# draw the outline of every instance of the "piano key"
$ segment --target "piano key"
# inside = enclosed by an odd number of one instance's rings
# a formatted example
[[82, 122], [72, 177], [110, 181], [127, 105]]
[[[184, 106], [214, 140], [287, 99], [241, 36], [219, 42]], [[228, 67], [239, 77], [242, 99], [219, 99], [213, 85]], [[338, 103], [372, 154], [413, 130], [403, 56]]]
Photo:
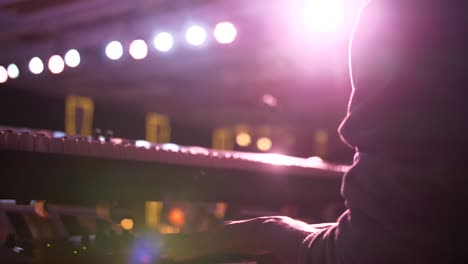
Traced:
[[18, 146], [18, 150], [23, 151], [28, 151], [32, 152], [34, 149], [34, 136], [32, 135], [28, 132], [22, 132], [19, 137]]
[[64, 143], [65, 139], [63, 138], [51, 138], [49, 148], [50, 152], [55, 153], [61, 154], [64, 153]]
[[20, 134], [11, 130], [6, 130], [5, 132], [4, 130], [3, 143], [2, 148], [6, 150], [18, 150], [19, 146], [19, 142]]
[[50, 139], [51, 138], [41, 133], [40, 134], [36, 134], [34, 138], [34, 151], [37, 152], [49, 152]]

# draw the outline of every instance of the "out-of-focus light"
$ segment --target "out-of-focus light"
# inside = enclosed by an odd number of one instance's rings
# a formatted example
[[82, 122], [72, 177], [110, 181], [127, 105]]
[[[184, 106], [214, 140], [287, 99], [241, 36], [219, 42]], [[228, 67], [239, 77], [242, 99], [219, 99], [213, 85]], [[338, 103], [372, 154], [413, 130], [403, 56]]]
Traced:
[[135, 146], [138, 147], [142, 147], [147, 148], [151, 147], [151, 143], [145, 140], [136, 140], [135, 142]]
[[232, 23], [228, 22], [222, 22], [217, 24], [214, 30], [214, 36], [217, 41], [222, 44], [227, 44], [231, 43], [235, 40], [237, 33], [237, 31], [235, 27]]
[[64, 69], [65, 65], [64, 61], [61, 56], [57, 55], [53, 55], [49, 60], [48, 63], [48, 67], [50, 71], [54, 74], [57, 74], [61, 73]]
[[257, 146], [259, 150], [263, 151], [267, 151], [271, 149], [272, 145], [272, 141], [267, 137], [262, 137], [257, 140]]
[[205, 41], [207, 37], [205, 29], [203, 27], [196, 25], [189, 27], [186, 32], [186, 41], [190, 44], [196, 46], [202, 45]]
[[174, 208], [170, 210], [168, 214], [168, 219], [171, 224], [178, 227], [183, 226], [185, 223], [185, 215], [184, 211], [178, 208]]
[[15, 64], [9, 64], [7, 68], [7, 70], [9, 78], [14, 79], [15, 79], [19, 76], [20, 72], [18, 66]]
[[243, 133], [238, 133], [236, 136], [236, 142], [239, 146], [246, 147], [251, 144], [251, 137], [248, 133], [242, 132]]
[[126, 219], [122, 219], [120, 223], [123, 229], [127, 230], [131, 230], [133, 228], [134, 224], [132, 219], [124, 218]]
[[160, 32], [162, 33], [157, 34], [153, 40], [153, 44], [154, 46], [158, 51], [165, 52], [169, 51], [173, 46], [174, 42], [173, 38], [170, 33], [164, 32]]
[[276, 107], [277, 105], [277, 100], [273, 95], [269, 94], [266, 94], [262, 96], [262, 99], [263, 103], [271, 107]]
[[328, 141], [328, 136], [327, 132], [323, 131], [324, 130], [320, 130], [316, 132], [315, 136], [315, 140], [317, 144], [326, 144]]
[[2, 66], [0, 66], [0, 83], [4, 83], [6, 82], [8, 78], [8, 74], [6, 69]]
[[148, 52], [148, 47], [145, 41], [140, 39], [136, 40], [134, 40], [130, 45], [129, 52], [132, 57], [136, 60], [140, 60], [145, 58], [147, 56]]
[[79, 251], [75, 250], [74, 249], [73, 254], [77, 254], [78, 252]]
[[343, 19], [343, 5], [342, 0], [305, 0], [302, 11], [303, 19], [306, 26], [307, 27], [315, 31], [322, 32], [333, 31], [337, 29]]
[[71, 49], [66, 53], [64, 57], [66, 65], [72, 68], [77, 67], [80, 63], [80, 56], [79, 52], [75, 49]]
[[105, 51], [107, 57], [112, 60], [117, 60], [121, 58], [123, 54], [123, 48], [122, 44], [118, 41], [113, 41], [108, 44], [107, 45]]
[[48, 243], [47, 242], [46, 247], [51, 247], [51, 245], [52, 244]]
[[44, 65], [41, 59], [37, 57], [35, 57], [31, 59], [29, 63], [29, 70], [34, 74], [38, 74], [42, 73], [44, 69]]

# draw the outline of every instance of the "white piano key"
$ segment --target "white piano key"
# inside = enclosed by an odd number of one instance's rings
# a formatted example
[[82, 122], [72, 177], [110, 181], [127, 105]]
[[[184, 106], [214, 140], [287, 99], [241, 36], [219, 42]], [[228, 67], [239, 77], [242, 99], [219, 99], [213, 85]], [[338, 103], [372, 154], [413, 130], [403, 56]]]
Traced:
[[3, 145], [4, 131], [2, 130], [0, 130], [0, 148], [1, 150]]
[[41, 133], [42, 134], [36, 134], [34, 138], [34, 151], [37, 152], [49, 152], [50, 141], [50, 137], [47, 136]]
[[65, 139], [63, 138], [51, 138], [50, 140], [49, 151], [53, 153], [60, 153], [60, 154], [64, 153], [64, 145]]
[[3, 138], [3, 149], [8, 150], [18, 150], [19, 146], [19, 142], [20, 134], [16, 132], [10, 131], [12, 130], [6, 130], [8, 131], [3, 131], [5, 132]]
[[77, 151], [73, 154], [83, 156], [88, 156], [89, 154], [90, 144], [88, 141], [88, 140], [83, 139], [79, 139], [75, 141], [76, 146], [74, 150]]
[[18, 144], [18, 150], [23, 151], [27, 151], [32, 152], [34, 149], [34, 136], [32, 135], [28, 132], [24, 132], [20, 134]]

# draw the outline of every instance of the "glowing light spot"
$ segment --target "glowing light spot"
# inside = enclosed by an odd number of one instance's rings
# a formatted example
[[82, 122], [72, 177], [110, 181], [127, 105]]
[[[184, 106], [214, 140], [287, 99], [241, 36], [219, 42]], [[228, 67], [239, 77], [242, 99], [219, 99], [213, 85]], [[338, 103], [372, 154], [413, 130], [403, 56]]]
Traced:
[[139, 40], [134, 40], [130, 45], [129, 52], [132, 57], [136, 60], [140, 60], [145, 58], [147, 56], [148, 52], [148, 47], [145, 41], [141, 39], [137, 39]]
[[82, 246], [83, 251], [84, 250], [87, 250], [87, 247], [86, 246]]
[[251, 144], [251, 136], [247, 133], [246, 133], [243, 132], [236, 135], [236, 142], [239, 146], [246, 147]]
[[50, 245], [52, 244], [48, 243], [47, 242], [46, 247], [50, 247], [49, 248], [52, 246]]
[[123, 54], [123, 48], [122, 44], [118, 41], [113, 41], [108, 44], [107, 45], [105, 51], [107, 57], [112, 60], [117, 60], [121, 58]]
[[272, 95], [270, 94], [266, 94], [262, 96], [262, 99], [263, 103], [271, 107], [273, 107], [277, 106], [278, 103], [276, 98]]
[[214, 36], [217, 41], [222, 44], [227, 44], [231, 43], [235, 40], [237, 33], [237, 31], [235, 27], [232, 23], [228, 22], [222, 22], [217, 24], [214, 30]]
[[165, 52], [170, 51], [173, 46], [174, 42], [173, 38], [170, 33], [164, 32], [160, 32], [162, 33], [157, 34], [153, 40], [153, 44], [154, 46], [158, 51]]
[[9, 78], [14, 79], [15, 79], [19, 76], [20, 72], [18, 66], [15, 64], [9, 64], [7, 68], [7, 70]]
[[120, 223], [123, 229], [127, 230], [131, 230], [133, 228], [134, 224], [132, 219], [124, 218], [126, 219], [122, 219]]
[[80, 56], [79, 52], [75, 49], [71, 49], [66, 53], [64, 57], [66, 65], [72, 68], [77, 67], [80, 63]]
[[49, 60], [48, 63], [48, 67], [50, 71], [54, 74], [57, 74], [61, 73], [64, 69], [65, 65], [65, 63], [61, 56], [57, 55], [53, 55]]
[[336, 30], [341, 23], [343, 19], [343, 5], [342, 0], [305, 0], [303, 7], [303, 20], [306, 26], [307, 27], [315, 31], [322, 32], [332, 31]]
[[0, 66], [0, 83], [4, 83], [6, 82], [8, 78], [8, 74], [6, 69], [2, 66]]
[[34, 74], [38, 74], [42, 73], [44, 69], [44, 65], [41, 59], [37, 57], [35, 57], [31, 59], [29, 63], [29, 70]]
[[204, 30], [201, 26], [195, 25], [190, 27], [189, 27], [186, 32], [186, 41], [190, 44], [196, 46], [202, 45], [205, 41], [207, 37], [205, 29]]
[[179, 227], [184, 225], [185, 223], [185, 215], [184, 211], [178, 208], [174, 208], [170, 210], [168, 214], [168, 219], [171, 224]]
[[79, 252], [75, 250], [74, 249], [73, 253], [76, 254]]
[[315, 135], [315, 139], [316, 143], [321, 144], [326, 144], [328, 141], [328, 135], [325, 131], [321, 130], [320, 130], [318, 131], [317, 131]]
[[272, 142], [269, 138], [265, 137], [264, 137], [257, 139], [257, 145], [258, 149], [262, 151], [266, 151], [270, 150], [272, 146]]

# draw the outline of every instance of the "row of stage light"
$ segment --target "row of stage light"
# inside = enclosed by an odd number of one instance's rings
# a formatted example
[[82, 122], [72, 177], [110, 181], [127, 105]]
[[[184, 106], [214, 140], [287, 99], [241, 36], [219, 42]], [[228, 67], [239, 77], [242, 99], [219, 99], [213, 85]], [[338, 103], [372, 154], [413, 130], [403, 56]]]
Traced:
[[[66, 66], [73, 68], [77, 67], [80, 63], [81, 59], [80, 54], [76, 49], [71, 49], [65, 53], [63, 57], [59, 55], [54, 55], [49, 58], [47, 66], [52, 74], [57, 74], [62, 73]], [[213, 36], [216, 41], [221, 44], [228, 44], [233, 43], [237, 35], [236, 27], [231, 22], [221, 22], [216, 25], [213, 32]], [[195, 46], [202, 46], [208, 39], [208, 35], [206, 30], [202, 27], [198, 25], [192, 25], [185, 31], [185, 39], [188, 44]], [[159, 32], [153, 39], [153, 47], [159, 52], [168, 52], [174, 47], [175, 41], [173, 36], [167, 32]], [[142, 39], [138, 39], [131, 42], [128, 52], [133, 59], [138, 60], [144, 59], [148, 55], [149, 49], [148, 44]], [[105, 48], [105, 53], [108, 58], [112, 60], [119, 60], [124, 54], [124, 47], [121, 42], [115, 40], [108, 43]], [[17, 79], [21, 73], [19, 68], [16, 64], [12, 63], [6, 67], [0, 64], [0, 84], [8, 81], [8, 79]], [[37, 75], [43, 73], [45, 68], [44, 63], [39, 57], [34, 57], [29, 62], [28, 67], [30, 72]]]

